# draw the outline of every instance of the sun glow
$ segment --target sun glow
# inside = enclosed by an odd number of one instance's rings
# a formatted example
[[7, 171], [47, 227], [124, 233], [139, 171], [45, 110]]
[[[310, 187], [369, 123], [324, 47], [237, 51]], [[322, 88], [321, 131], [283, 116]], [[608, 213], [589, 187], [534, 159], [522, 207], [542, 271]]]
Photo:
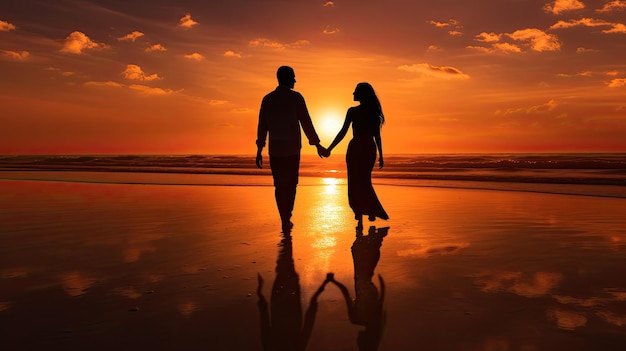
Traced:
[[332, 186], [337, 185], [341, 183], [341, 180], [337, 178], [332, 178], [328, 177], [326, 178], [322, 178], [321, 180], [322, 184]]
[[336, 136], [340, 129], [342, 125], [343, 121], [341, 114], [335, 111], [326, 111], [321, 114], [321, 118], [316, 126], [318, 128], [320, 136], [323, 140], [328, 140], [329, 143]]

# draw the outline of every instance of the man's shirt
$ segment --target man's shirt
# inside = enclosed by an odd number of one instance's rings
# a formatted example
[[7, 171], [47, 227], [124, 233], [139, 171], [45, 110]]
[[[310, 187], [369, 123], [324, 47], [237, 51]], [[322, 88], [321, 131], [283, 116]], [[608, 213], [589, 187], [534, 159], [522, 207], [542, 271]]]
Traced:
[[269, 133], [269, 155], [279, 157], [297, 155], [300, 153], [301, 145], [301, 138], [300, 125], [308, 139], [310, 145], [315, 145], [320, 142], [319, 138], [314, 128], [303, 96], [299, 93], [285, 86], [278, 86], [276, 89], [265, 96], [262, 101], [260, 110], [256, 144], [260, 147], [265, 147], [267, 134]]

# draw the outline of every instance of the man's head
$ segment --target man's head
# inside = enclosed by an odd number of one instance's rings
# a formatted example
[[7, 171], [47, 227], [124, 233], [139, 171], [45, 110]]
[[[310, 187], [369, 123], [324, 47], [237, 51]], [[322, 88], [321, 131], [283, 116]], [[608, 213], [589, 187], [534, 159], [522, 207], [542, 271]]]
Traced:
[[295, 74], [294, 69], [288, 66], [282, 66], [278, 68], [277, 73], [277, 78], [279, 85], [284, 86], [288, 86], [286, 87], [293, 88], [296, 82], [295, 78]]

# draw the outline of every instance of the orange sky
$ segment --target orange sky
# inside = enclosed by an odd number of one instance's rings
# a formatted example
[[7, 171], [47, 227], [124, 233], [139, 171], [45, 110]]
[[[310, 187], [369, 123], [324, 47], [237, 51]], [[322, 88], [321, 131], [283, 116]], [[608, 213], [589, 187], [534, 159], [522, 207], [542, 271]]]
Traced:
[[[328, 145], [338, 130], [347, 108], [353, 105], [352, 92], [357, 82], [368, 81], [376, 88], [388, 121], [382, 131], [385, 153], [626, 151], [626, 1], [580, 0], [449, 0], [431, 1], [393, 0], [281, 1], [97, 0], [25, 0], [0, 2], [0, 154], [113, 153], [254, 154], [258, 108], [263, 95], [276, 88], [275, 71], [279, 65], [290, 65], [296, 70], [296, 89], [303, 94], [324, 145]], [[315, 149], [305, 145], [304, 153], [315, 153]], [[344, 153], [346, 141], [335, 152]]]

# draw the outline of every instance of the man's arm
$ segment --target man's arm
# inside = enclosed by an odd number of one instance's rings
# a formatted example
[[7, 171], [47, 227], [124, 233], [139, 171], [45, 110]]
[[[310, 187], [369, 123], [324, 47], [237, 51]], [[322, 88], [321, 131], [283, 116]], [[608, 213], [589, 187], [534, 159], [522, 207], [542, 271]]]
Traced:
[[258, 123], [256, 144], [257, 146], [256, 165], [258, 168], [262, 168], [262, 150], [266, 144], [266, 140], [268, 131], [267, 119], [266, 110], [264, 106], [265, 104], [265, 98], [261, 104]]
[[298, 117], [300, 124], [305, 134], [308, 139], [310, 145], [320, 145], [320, 140], [316, 132], [314, 127], [306, 105], [304, 98], [298, 93], [298, 105], [297, 109]]
[[326, 285], [330, 280], [326, 279], [311, 298], [309, 306], [305, 314], [304, 322], [303, 323], [303, 327], [301, 331], [299, 343], [300, 343], [298, 350], [305, 350], [310, 338], [314, 324], [317, 311], [318, 307], [318, 303], [317, 301], [319, 296], [323, 291]]

